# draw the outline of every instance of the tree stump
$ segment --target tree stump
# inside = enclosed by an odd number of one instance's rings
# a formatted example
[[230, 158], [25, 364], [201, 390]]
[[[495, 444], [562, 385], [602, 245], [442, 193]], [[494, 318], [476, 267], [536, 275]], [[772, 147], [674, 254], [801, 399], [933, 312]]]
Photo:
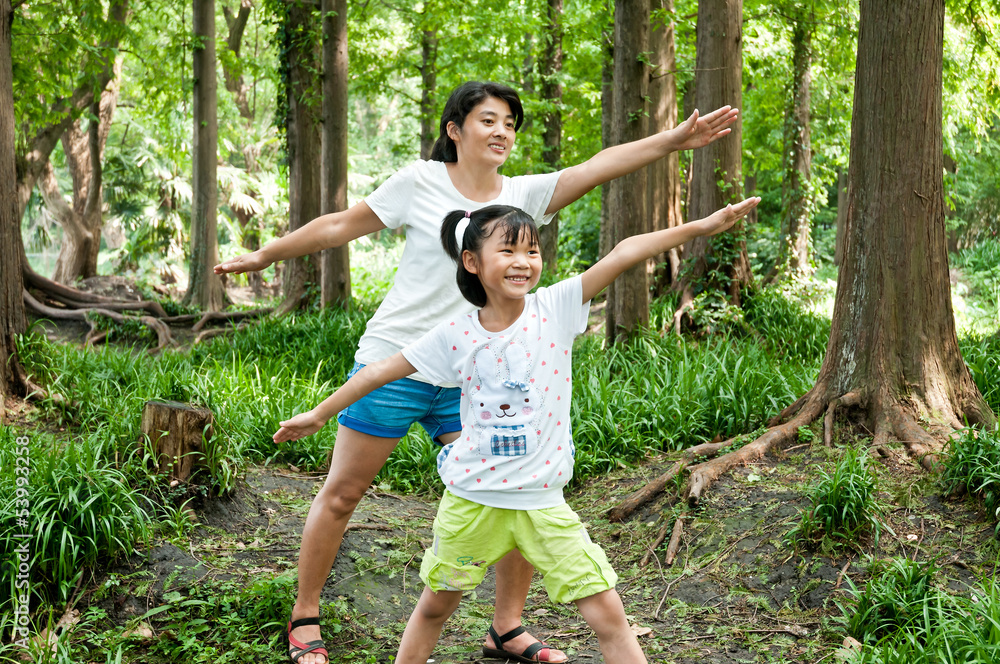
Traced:
[[141, 423], [142, 434], [150, 440], [158, 472], [167, 472], [170, 480], [186, 481], [197, 467], [203, 465], [204, 461], [203, 437], [210, 437], [213, 415], [210, 410], [172, 401], [158, 401], [154, 400], [145, 402]]

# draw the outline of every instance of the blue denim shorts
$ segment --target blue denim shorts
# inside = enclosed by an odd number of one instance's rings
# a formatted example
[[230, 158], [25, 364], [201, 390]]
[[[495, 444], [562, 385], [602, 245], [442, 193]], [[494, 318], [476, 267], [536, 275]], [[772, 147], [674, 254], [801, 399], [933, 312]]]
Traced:
[[[385, 438], [402, 438], [414, 422], [418, 422], [439, 445], [438, 437], [444, 434], [461, 430], [460, 409], [461, 388], [443, 388], [408, 378], [403, 378], [375, 390], [340, 412], [337, 419], [339, 424], [362, 433]], [[348, 377], [352, 376], [365, 365], [356, 362]]]

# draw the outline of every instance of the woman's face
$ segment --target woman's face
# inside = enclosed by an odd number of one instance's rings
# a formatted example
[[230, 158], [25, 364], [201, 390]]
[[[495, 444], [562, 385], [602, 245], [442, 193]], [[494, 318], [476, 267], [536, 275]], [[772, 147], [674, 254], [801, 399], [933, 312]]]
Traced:
[[515, 119], [507, 102], [494, 97], [487, 97], [484, 101], [473, 108], [465, 118], [464, 125], [460, 128], [452, 122], [448, 127], [448, 134], [455, 143], [459, 162], [464, 161], [484, 161], [498, 167], [505, 162], [515, 142]]

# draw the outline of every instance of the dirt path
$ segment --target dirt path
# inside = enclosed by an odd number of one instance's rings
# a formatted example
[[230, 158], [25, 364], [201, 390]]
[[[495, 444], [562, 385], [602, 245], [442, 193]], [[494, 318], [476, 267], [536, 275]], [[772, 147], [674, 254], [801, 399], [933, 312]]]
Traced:
[[[687, 526], [677, 562], [668, 569], [656, 560], [643, 569], [638, 564], [660, 526], [660, 504], [625, 524], [609, 524], [604, 517], [608, 508], [667, 466], [667, 458], [577, 487], [567, 498], [606, 550], [620, 576], [618, 589], [650, 661], [683, 664], [734, 664], [746, 662], [833, 662], [843, 637], [834, 620], [841, 614], [835, 603], [846, 598], [845, 575], [861, 585], [868, 565], [852, 548], [800, 556], [783, 542], [808, 500], [803, 496], [819, 466], [832, 466], [835, 454], [816, 443], [792, 450], [787, 456], [741, 469], [717, 484]], [[197, 509], [199, 525], [186, 543], [161, 541], [113, 573], [130, 579], [126, 588], [101, 600], [109, 618], [122, 624], [162, 602], [165, 591], [179, 592], [210, 579], [246, 584], [263, 575], [287, 573], [295, 568], [303, 518], [322, 478], [269, 469], [253, 469], [234, 498], [209, 501]], [[429, 538], [435, 500], [373, 492], [358, 507], [323, 595], [323, 604], [343, 618], [340, 635], [327, 635], [334, 661], [355, 659], [362, 640], [373, 661], [388, 661], [421, 588], [418, 572], [421, 553]], [[858, 548], [879, 557], [903, 555], [921, 560], [939, 558], [951, 586], [959, 589], [991, 564], [992, 527], [965, 502], [943, 502], [933, 481], [911, 463], [876, 462], [886, 523], [890, 527], [876, 548], [870, 541]], [[550, 605], [537, 577], [524, 615], [533, 632], [570, 653], [574, 662], [602, 662], [594, 635], [571, 606]], [[491, 612], [494, 585], [492, 571], [446, 626], [434, 659], [441, 664], [483, 660], [479, 649]]]

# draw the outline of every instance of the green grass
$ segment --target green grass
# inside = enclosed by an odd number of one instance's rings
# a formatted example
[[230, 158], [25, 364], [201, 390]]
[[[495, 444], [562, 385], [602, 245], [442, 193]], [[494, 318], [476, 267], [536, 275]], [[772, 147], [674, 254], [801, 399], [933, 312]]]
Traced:
[[998, 522], [997, 529], [1000, 534], [1000, 428], [990, 431], [970, 428], [962, 431], [951, 439], [943, 459], [943, 470], [940, 480], [946, 493], [965, 493], [983, 500], [986, 507]]
[[801, 520], [788, 535], [788, 540], [796, 546], [821, 540], [828, 541], [832, 544], [840, 543], [853, 544], [862, 536], [872, 532], [877, 542], [882, 526], [879, 517], [881, 510], [876, 498], [876, 480], [869, 468], [867, 456], [852, 447], [844, 449], [843, 456], [831, 473], [818, 468], [819, 481], [808, 493], [813, 506], [803, 512]]
[[872, 563], [871, 577], [863, 590], [858, 590], [848, 578], [852, 599], [840, 605], [845, 617], [840, 619], [848, 634], [865, 644], [849, 661], [859, 664], [991, 664], [1000, 658], [1000, 588], [995, 577], [987, 578], [959, 593], [949, 593], [933, 585], [936, 569], [933, 563], [919, 563], [903, 558], [893, 558], [886, 561]]

